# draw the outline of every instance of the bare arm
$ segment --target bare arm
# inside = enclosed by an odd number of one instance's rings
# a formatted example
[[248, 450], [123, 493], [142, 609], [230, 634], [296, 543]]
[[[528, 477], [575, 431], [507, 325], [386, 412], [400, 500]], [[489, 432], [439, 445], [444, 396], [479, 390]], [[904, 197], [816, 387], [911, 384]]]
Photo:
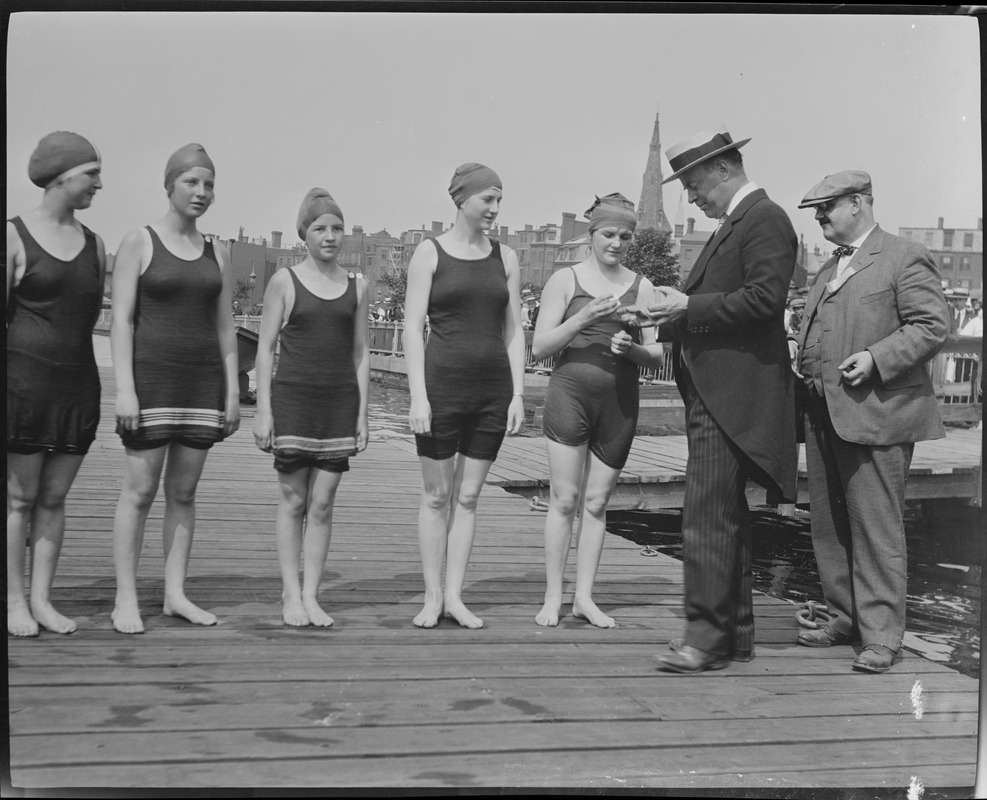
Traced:
[[282, 269], [274, 275], [265, 292], [263, 300], [263, 309], [255, 368], [256, 382], [256, 410], [254, 428], [255, 443], [262, 450], [269, 453], [273, 447], [274, 435], [271, 399], [271, 390], [273, 375], [273, 362], [278, 336], [286, 316], [286, 303], [285, 299], [286, 285], [290, 286], [286, 270]]
[[101, 297], [101, 301], [106, 292], [105, 282], [107, 265], [105, 248], [105, 244], [100, 236], [94, 234], [96, 241], [99, 270], [98, 283]]
[[222, 285], [216, 308], [216, 325], [226, 384], [226, 394], [224, 435], [228, 436], [239, 428], [240, 416], [238, 374], [238, 349], [235, 326], [231, 311], [232, 307], [233, 281], [229, 254], [221, 243], [214, 240], [214, 248], [221, 271]]
[[428, 434], [431, 428], [431, 411], [425, 385], [424, 364], [425, 349], [423, 335], [433, 276], [438, 261], [437, 252], [434, 244], [427, 240], [417, 247], [409, 264], [406, 294], [404, 330], [404, 351], [407, 363], [410, 397], [409, 424], [413, 433]]
[[[656, 341], [655, 327], [645, 327], [640, 328], [642, 343], [635, 343], [629, 333], [621, 331], [614, 335], [611, 341], [611, 348], [613, 352], [623, 356], [639, 366], [650, 368], [656, 368], [662, 364], [664, 352], [662, 345]], [[648, 299], [654, 295], [654, 288], [648, 279], [642, 278], [639, 284], [635, 307], [647, 307]]]
[[516, 255], [510, 247], [502, 247], [501, 252], [506, 271], [509, 296], [508, 306], [505, 311], [504, 334], [511, 370], [513, 389], [513, 396], [509, 407], [507, 427], [508, 433], [515, 434], [519, 432], [524, 422], [524, 401], [525, 343], [523, 327], [521, 322], [520, 269]]
[[568, 319], [564, 317], [574, 290], [574, 282], [571, 270], [564, 270], [551, 276], [543, 290], [540, 309], [532, 345], [532, 355], [537, 361], [555, 354], [566, 347], [580, 331], [595, 321], [611, 317], [619, 307], [619, 301], [612, 297], [596, 298], [587, 304], [577, 313]]
[[366, 279], [361, 273], [356, 275], [357, 296], [358, 300], [354, 321], [353, 355], [360, 396], [356, 435], [358, 452], [367, 448], [369, 434], [368, 409], [370, 370], [369, 335], [368, 317], [369, 311], [369, 290]]
[[7, 292], [6, 291], [6, 300], [9, 308], [11, 291], [20, 281], [26, 267], [25, 253], [22, 242], [15, 226], [8, 221], [6, 227], [6, 251], [5, 255]]
[[138, 228], [126, 234], [119, 247], [115, 261], [112, 282], [112, 316], [110, 337], [114, 373], [117, 392], [115, 412], [118, 428], [131, 431], [137, 431], [140, 411], [136, 390], [133, 371], [133, 356], [134, 320], [144, 245], [143, 236]]

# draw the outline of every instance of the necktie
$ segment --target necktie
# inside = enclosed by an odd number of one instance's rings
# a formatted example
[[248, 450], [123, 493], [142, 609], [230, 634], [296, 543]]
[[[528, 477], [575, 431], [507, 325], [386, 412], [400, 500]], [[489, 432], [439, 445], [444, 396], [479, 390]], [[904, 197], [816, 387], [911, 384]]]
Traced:
[[727, 214], [724, 214], [719, 217], [718, 222], [713, 235], [715, 236], [725, 222], [727, 218]]
[[838, 258], [841, 258], [845, 256], [851, 256], [857, 248], [853, 246], [847, 245], [840, 245], [833, 251], [833, 255]]

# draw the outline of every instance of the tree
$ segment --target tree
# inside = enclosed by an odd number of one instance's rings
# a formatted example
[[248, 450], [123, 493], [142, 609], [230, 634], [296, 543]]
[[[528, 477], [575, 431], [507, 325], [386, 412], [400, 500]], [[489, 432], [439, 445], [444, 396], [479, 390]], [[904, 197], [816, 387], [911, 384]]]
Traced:
[[233, 301], [238, 302], [245, 313], [249, 313], [250, 307], [252, 304], [252, 293], [253, 287], [248, 278], [237, 278], [233, 291]]
[[679, 281], [678, 258], [671, 253], [672, 245], [670, 234], [661, 232], [653, 228], [644, 228], [636, 231], [631, 245], [622, 262], [624, 266], [646, 277], [656, 286], [666, 286], [677, 288]]
[[388, 287], [388, 291], [392, 302], [392, 307], [396, 308], [404, 304], [405, 300], [407, 285], [407, 270], [398, 266], [394, 266], [384, 275], [384, 279]]

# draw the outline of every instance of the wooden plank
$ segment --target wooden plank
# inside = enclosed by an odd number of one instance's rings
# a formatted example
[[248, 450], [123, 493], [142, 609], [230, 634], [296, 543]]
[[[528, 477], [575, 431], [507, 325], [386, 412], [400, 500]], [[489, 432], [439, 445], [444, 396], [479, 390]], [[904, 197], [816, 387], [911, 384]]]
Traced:
[[[486, 620], [486, 628], [471, 632], [445, 620], [430, 632], [412, 627], [423, 593], [417, 536], [420, 473], [412, 439], [377, 435], [341, 482], [321, 597], [338, 623], [328, 630], [286, 628], [280, 620], [280, 579], [274, 537], [278, 485], [268, 456], [253, 448], [249, 407], [240, 432], [210, 452], [197, 498], [198, 522], [187, 591], [220, 617], [219, 625], [205, 629], [162, 615], [161, 499], [149, 517], [138, 590], [148, 632], [135, 638], [114, 633], [108, 621], [113, 602], [112, 527], [123, 455], [110, 426], [103, 425], [69, 498], [67, 536], [54, 592], [56, 605], [80, 620], [77, 634], [8, 640], [8, 687], [12, 785], [17, 788], [279, 787], [568, 787], [621, 788], [906, 785], [917, 774], [929, 787], [971, 784], [976, 745], [977, 681], [913, 654], [882, 677], [853, 673], [851, 648], [810, 649], [797, 646], [793, 605], [765, 595], [756, 595], [757, 658], [695, 677], [659, 672], [653, 660], [682, 629], [682, 566], [668, 556], [643, 557], [639, 545], [608, 536], [594, 597], [619, 623], [606, 631], [566, 616], [557, 628], [543, 629], [532, 622], [544, 594], [544, 514], [529, 509], [527, 500], [494, 485], [484, 488], [464, 598]], [[634, 489], [685, 466], [684, 439], [635, 443]], [[509, 440], [505, 450], [529, 471], [545, 442], [531, 438]], [[112, 380], [104, 370], [104, 414], [112, 415]], [[569, 613], [575, 558], [572, 553], [563, 611]]]

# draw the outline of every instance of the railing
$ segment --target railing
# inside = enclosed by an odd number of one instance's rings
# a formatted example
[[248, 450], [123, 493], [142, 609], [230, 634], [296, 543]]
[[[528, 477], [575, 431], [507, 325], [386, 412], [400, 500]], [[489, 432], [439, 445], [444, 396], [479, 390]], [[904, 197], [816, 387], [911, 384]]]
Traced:
[[237, 327], [243, 327], [255, 333], [259, 333], [261, 320], [261, 316], [257, 315], [234, 315], [234, 322]]
[[[369, 323], [370, 349], [372, 353], [384, 355], [403, 355], [403, 323], [399, 322]], [[555, 363], [555, 356], [535, 361], [532, 355], [532, 347], [533, 331], [525, 331], [525, 363], [527, 371], [546, 374], [551, 372]], [[652, 369], [640, 369], [641, 380], [646, 383], [672, 381], [671, 348], [667, 347], [662, 366]]]
[[983, 385], [983, 337], [962, 336], [950, 334], [941, 352], [932, 362], [932, 373], [934, 386], [944, 420], [951, 422], [976, 422], [982, 419]]
[[[976, 422], [982, 418], [983, 363], [982, 358], [983, 338], [950, 334], [940, 354], [932, 361], [932, 373], [935, 390], [945, 420], [955, 422]], [[372, 322], [369, 327], [371, 353], [403, 356], [403, 322]], [[673, 381], [670, 347], [666, 346], [662, 365], [655, 369], [640, 369], [641, 380], [645, 383]], [[534, 361], [531, 353], [532, 331], [525, 331], [525, 361], [528, 372], [550, 373], [555, 363], [555, 357]], [[234, 317], [235, 325], [259, 332], [261, 316], [238, 315]], [[108, 332], [110, 328], [111, 309], [102, 309], [95, 327], [95, 331]]]

